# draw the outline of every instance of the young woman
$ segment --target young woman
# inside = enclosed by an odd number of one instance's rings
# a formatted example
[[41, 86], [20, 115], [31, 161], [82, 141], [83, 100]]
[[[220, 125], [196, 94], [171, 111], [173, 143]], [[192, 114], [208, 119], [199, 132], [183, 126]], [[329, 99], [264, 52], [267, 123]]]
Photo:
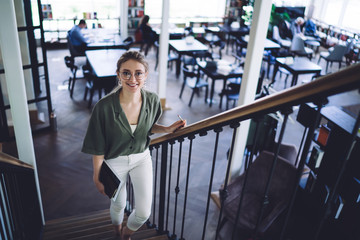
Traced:
[[[105, 195], [103, 185], [99, 180], [99, 173], [103, 160], [107, 161], [112, 167], [120, 178], [121, 182], [123, 183], [117, 198], [111, 200], [110, 209], [110, 213], [113, 225], [115, 225], [115, 233], [122, 236], [122, 240], [128, 240], [133, 232], [139, 229], [149, 217], [151, 212], [153, 183], [152, 161], [148, 147], [150, 142], [150, 133], [171, 133], [186, 125], [186, 121], [179, 120], [169, 126], [163, 126], [156, 123], [161, 115], [161, 107], [159, 99], [156, 94], [143, 89], [146, 80], [148, 76], [148, 64], [145, 60], [142, 54], [136, 51], [128, 51], [120, 57], [117, 63], [117, 76], [119, 80], [119, 86], [111, 93], [99, 101], [94, 108], [89, 123], [82, 149], [83, 153], [93, 154], [93, 180], [98, 191]], [[129, 174], [133, 185], [135, 200], [135, 207], [128, 219], [127, 224], [122, 230], [122, 224], [126, 202], [126, 181]]]

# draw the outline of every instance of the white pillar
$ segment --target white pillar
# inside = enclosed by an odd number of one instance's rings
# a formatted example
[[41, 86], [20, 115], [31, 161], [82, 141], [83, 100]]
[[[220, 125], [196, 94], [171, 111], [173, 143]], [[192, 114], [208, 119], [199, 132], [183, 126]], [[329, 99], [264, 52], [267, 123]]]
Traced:
[[[263, 56], [265, 41], [267, 33], [271, 10], [272, 0], [255, 0], [252, 21], [245, 62], [244, 68], [244, 72], [242, 80], [238, 103], [239, 106], [253, 102], [256, 94], [256, 90]], [[249, 129], [250, 121], [243, 121], [237, 131], [237, 135], [235, 141], [235, 145], [231, 170], [231, 175], [237, 175], [239, 174], [242, 163], [245, 147]]]
[[123, 40], [128, 37], [128, 0], [120, 0], [120, 31], [121, 37]]
[[44, 224], [44, 215], [43, 217], [40, 189], [38, 181], [38, 176], [31, 129], [30, 124], [29, 112], [26, 95], [24, 76], [21, 57], [19, 40], [17, 28], [14, 4], [13, 0], [0, 0], [0, 44], [4, 66], [7, 89], [9, 96], [11, 114], [13, 119], [16, 142], [19, 158], [20, 160], [33, 166], [35, 175], [35, 180], [37, 188], [43, 224]]
[[163, 110], [164, 109], [166, 108], [166, 95], [167, 73], [167, 68], [169, 43], [169, 30], [168, 32], [169, 24], [169, 0], [163, 0], [162, 9], [162, 16], [161, 31], [159, 39], [159, 69], [158, 92], [161, 102]]

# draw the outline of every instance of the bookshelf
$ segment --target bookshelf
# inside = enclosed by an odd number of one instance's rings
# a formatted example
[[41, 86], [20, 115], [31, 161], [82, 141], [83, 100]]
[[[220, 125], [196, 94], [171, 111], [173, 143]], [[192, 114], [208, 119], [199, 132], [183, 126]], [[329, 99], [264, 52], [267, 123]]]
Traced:
[[[78, 23], [79, 19], [68, 19], [62, 18], [60, 19], [44, 18], [43, 21], [45, 40], [46, 43], [66, 43], [66, 39], [67, 33], [74, 25]], [[111, 29], [120, 29], [120, 18], [85, 18], [87, 24], [87, 28], [97, 28], [100, 24], [102, 28], [103, 27]]]
[[144, 0], [128, 0], [128, 28], [129, 32], [135, 32], [135, 29], [139, 26], [141, 18], [144, 16]]
[[[346, 236], [343, 234], [356, 232], [352, 223], [360, 221], [360, 209], [359, 205], [360, 201], [360, 134], [358, 133], [347, 163], [345, 160], [348, 154], [349, 146], [351, 146], [351, 136], [356, 119], [345, 108], [334, 106], [329, 106], [321, 108], [321, 118], [319, 123], [319, 127], [314, 134], [312, 145], [309, 151], [307, 165], [311, 170], [306, 184], [303, 191], [308, 201], [308, 206], [314, 206], [311, 213], [314, 217], [323, 215], [325, 211], [325, 205], [329, 204], [331, 206], [327, 216], [327, 222], [324, 226], [324, 232]], [[308, 127], [315, 121], [316, 111], [315, 105], [311, 104], [304, 104], [300, 107], [297, 119], [303, 126]], [[316, 150], [321, 156], [320, 162], [315, 161]], [[328, 198], [334, 193], [335, 199]], [[341, 174], [342, 168], [345, 171]]]
[[233, 22], [239, 22], [240, 24], [242, 12], [242, 1], [240, 0], [227, 0], [225, 11], [224, 23], [228, 25], [229, 25]]

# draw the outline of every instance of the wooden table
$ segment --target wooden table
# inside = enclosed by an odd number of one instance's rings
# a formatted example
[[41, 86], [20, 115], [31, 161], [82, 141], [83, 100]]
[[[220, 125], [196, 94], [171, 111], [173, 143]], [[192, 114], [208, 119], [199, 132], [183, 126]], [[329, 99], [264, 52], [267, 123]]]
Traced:
[[179, 77], [180, 73], [181, 63], [181, 59], [182, 55], [187, 54], [191, 54], [192, 52], [201, 51], [208, 51], [208, 47], [197, 40], [195, 38], [192, 44], [188, 44], [185, 39], [180, 39], [178, 40], [169, 40], [169, 46], [178, 53], [178, 58], [176, 62], [176, 77]]
[[[269, 39], [265, 39], [264, 50], [278, 50], [282, 47], [279, 44]], [[249, 35], [247, 35], [242, 39], [247, 43], [248, 43], [249, 39]]]
[[124, 43], [119, 34], [119, 33], [112, 31], [104, 29], [88, 29], [90, 30], [86, 31], [84, 35], [88, 42], [87, 46], [87, 50], [106, 49], [119, 49], [124, 48], [126, 47]]
[[245, 27], [233, 28], [229, 26], [225, 25], [220, 27], [221, 32], [225, 32], [223, 33], [227, 34], [227, 42], [226, 53], [228, 53], [228, 48], [230, 44], [230, 40], [231, 36], [235, 37], [236, 38], [244, 36], [249, 34], [250, 30], [248, 27]]
[[[223, 80], [223, 87], [222, 92], [226, 88], [226, 84], [228, 79], [233, 78], [238, 78], [242, 77], [243, 73], [243, 69], [222, 60], [215, 62], [211, 62], [214, 64], [210, 65], [207, 61], [197, 61], [197, 65], [198, 65], [200, 70], [204, 73], [212, 80], [211, 85], [210, 92], [209, 105], [211, 108], [213, 101], [215, 82], [217, 80]], [[220, 102], [220, 107], [221, 105], [221, 100]]]
[[88, 62], [92, 68], [93, 69], [93, 73], [95, 74], [97, 78], [101, 78], [116, 77], [116, 65], [118, 60], [121, 56], [122, 54], [126, 52], [126, 50], [120, 49], [109, 49], [107, 50], [89, 50], [85, 52], [86, 57]]
[[322, 68], [318, 65], [310, 61], [308, 58], [296, 57], [291, 61], [290, 58], [276, 58], [275, 64], [274, 67], [273, 76], [271, 84], [275, 83], [275, 77], [279, 67], [282, 67], [289, 71], [293, 76], [292, 79], [291, 86], [293, 86], [297, 85], [298, 77], [298, 75], [303, 74], [311, 74], [320, 75]]

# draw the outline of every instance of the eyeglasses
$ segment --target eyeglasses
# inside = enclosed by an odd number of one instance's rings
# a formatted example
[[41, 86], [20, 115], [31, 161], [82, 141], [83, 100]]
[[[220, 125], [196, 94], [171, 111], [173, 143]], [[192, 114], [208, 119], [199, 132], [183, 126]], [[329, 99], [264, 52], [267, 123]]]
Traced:
[[[121, 78], [125, 80], [130, 80], [133, 74], [130, 74], [132, 73], [128, 71], [124, 71], [120, 73]], [[140, 71], [138, 71], [134, 73], [134, 76], [136, 80], [141, 80], [145, 77], [145, 73]]]

